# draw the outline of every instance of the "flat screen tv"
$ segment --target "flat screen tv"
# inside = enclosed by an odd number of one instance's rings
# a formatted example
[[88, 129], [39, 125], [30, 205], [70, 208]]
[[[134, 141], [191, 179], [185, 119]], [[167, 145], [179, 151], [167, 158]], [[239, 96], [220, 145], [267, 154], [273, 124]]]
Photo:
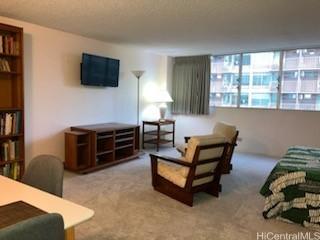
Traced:
[[90, 54], [84, 53], [82, 54], [81, 73], [81, 84], [91, 86], [99, 86], [118, 87], [119, 75], [119, 69], [120, 61], [116, 59], [92, 55]]

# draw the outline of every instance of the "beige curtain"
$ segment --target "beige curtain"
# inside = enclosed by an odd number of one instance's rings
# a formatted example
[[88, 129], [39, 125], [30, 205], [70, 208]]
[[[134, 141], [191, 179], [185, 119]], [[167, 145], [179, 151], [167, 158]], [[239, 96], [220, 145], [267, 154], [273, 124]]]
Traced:
[[172, 96], [174, 101], [172, 107], [172, 113], [179, 114], [209, 114], [210, 81], [210, 55], [204, 56], [182, 57], [177, 57], [174, 59], [172, 91]]

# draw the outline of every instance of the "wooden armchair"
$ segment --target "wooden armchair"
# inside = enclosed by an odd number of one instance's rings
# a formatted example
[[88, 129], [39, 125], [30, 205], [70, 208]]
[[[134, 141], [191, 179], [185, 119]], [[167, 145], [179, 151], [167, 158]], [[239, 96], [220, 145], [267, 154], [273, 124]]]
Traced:
[[[221, 173], [224, 174], [229, 174], [232, 169], [232, 164], [231, 162], [234, 150], [237, 145], [237, 140], [239, 133], [235, 126], [230, 125], [222, 122], [217, 122], [213, 130], [213, 133], [208, 135], [197, 136], [195, 137], [204, 138], [209, 138], [213, 136], [211, 135], [219, 135], [226, 138], [228, 144], [227, 148], [226, 155], [221, 164]], [[186, 151], [188, 140], [192, 137], [185, 137], [185, 144], [177, 146], [177, 150], [184, 156]]]
[[190, 206], [193, 206], [193, 194], [197, 192], [204, 191], [214, 196], [218, 197], [219, 195], [221, 172], [221, 160], [224, 159], [227, 152], [227, 144], [225, 138], [213, 136], [213, 137], [204, 139], [192, 137], [188, 142], [187, 152], [185, 156], [178, 159], [159, 155], [150, 154], [151, 160], [152, 182], [154, 189]]

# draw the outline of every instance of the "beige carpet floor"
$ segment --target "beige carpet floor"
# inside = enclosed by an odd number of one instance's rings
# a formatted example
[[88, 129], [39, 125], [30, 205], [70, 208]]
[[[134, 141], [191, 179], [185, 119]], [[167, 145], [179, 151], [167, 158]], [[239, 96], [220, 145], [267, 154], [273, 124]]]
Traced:
[[[257, 239], [257, 232], [292, 233], [309, 231], [298, 225], [285, 223], [275, 220], [265, 220], [261, 214], [265, 202], [258, 192], [268, 174], [275, 164], [276, 159], [246, 154], [235, 153], [233, 160], [234, 169], [230, 175], [224, 175], [221, 181], [223, 188], [220, 197], [216, 198], [201, 192], [195, 196], [194, 207], [189, 207], [153, 190], [151, 185], [150, 164], [149, 155], [145, 154], [139, 159], [86, 175], [78, 175], [66, 172], [64, 186], [64, 198], [65, 198], [95, 210], [94, 218], [76, 227], [76, 239], [81, 240], [123, 240], [127, 239], [142, 240], [183, 239], [188, 240], [251, 239]], [[160, 154], [176, 155], [175, 151], [171, 148], [161, 150]]]

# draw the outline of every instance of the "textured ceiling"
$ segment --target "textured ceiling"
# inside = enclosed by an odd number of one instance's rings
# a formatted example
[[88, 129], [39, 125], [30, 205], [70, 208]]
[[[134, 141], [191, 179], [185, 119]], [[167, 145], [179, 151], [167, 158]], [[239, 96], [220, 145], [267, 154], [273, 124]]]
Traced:
[[231, 53], [231, 52], [264, 50], [295, 47], [320, 46], [319, 12], [320, 8], [320, 0], [40, 0], [1, 0], [0, 9], [0, 15], [74, 33], [104, 41], [134, 45], [146, 48], [151, 51], [172, 56], [183, 55]]

